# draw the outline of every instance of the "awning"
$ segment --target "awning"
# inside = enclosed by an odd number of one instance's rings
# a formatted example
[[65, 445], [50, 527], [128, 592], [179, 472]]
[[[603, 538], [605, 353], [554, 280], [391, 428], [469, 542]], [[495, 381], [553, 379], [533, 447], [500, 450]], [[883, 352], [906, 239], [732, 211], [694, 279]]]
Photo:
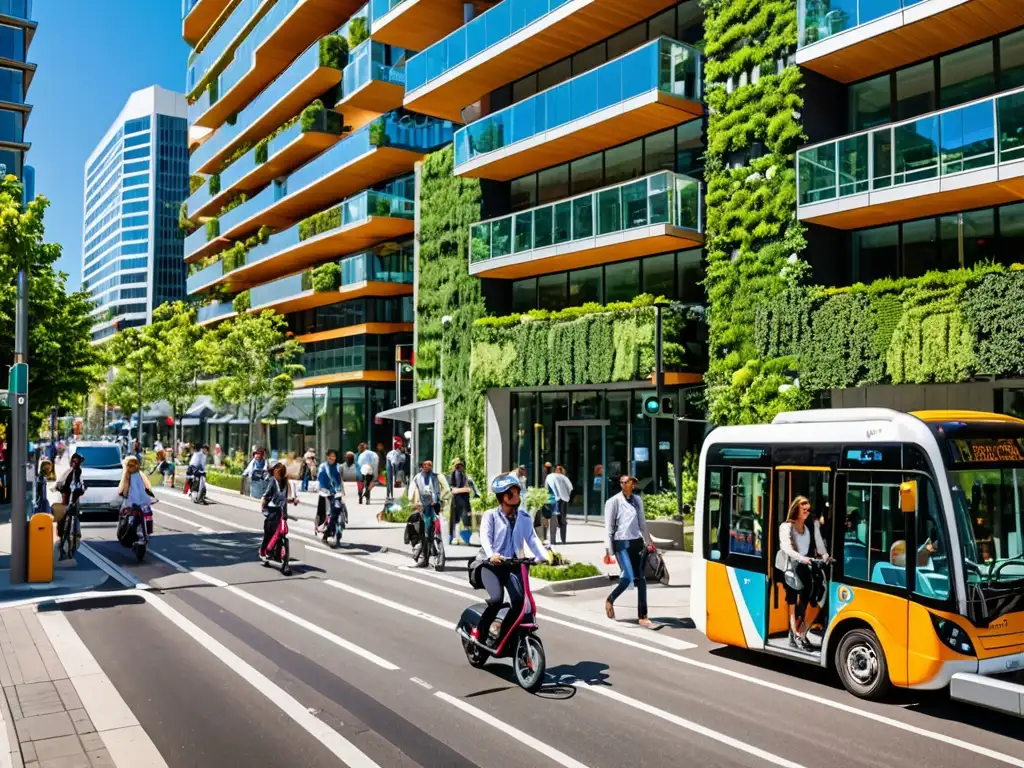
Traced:
[[209, 417], [217, 413], [212, 404], [212, 398], [207, 395], [200, 395], [185, 413], [185, 417], [193, 417], [198, 418]]
[[184, 418], [179, 421], [181, 426], [201, 426], [201, 419], [197, 418]]
[[427, 400], [420, 401], [379, 412], [375, 416], [379, 419], [388, 419], [412, 424], [414, 413], [417, 423], [434, 423], [436, 419], [436, 406], [441, 403], [440, 397]]

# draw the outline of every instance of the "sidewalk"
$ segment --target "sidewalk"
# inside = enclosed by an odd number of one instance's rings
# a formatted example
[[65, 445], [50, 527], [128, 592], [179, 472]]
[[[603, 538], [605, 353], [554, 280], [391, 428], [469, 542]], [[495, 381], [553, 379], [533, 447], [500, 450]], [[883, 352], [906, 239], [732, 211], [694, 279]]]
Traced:
[[11, 524], [8, 520], [0, 524], [0, 609], [4, 603], [32, 598], [51, 597], [97, 589], [108, 582], [109, 576], [90, 559], [78, 551], [75, 560], [59, 561], [57, 551], [58, 542], [54, 542], [54, 564], [53, 581], [46, 583], [28, 583], [12, 585], [10, 580]]
[[[113, 768], [118, 765], [136, 768], [165, 765], [136, 720], [61, 613], [38, 613], [35, 606], [0, 610], [0, 680], [4, 694], [0, 699], [4, 725], [0, 739], [6, 739], [0, 761], [16, 768]], [[52, 640], [55, 636], [60, 638], [61, 652], [59, 657]], [[69, 666], [65, 667], [60, 658], [67, 659]]]

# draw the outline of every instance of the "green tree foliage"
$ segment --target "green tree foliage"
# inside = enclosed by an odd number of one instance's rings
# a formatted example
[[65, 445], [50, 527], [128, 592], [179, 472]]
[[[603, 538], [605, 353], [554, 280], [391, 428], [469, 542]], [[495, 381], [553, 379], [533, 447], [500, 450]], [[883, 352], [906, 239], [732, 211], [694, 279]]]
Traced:
[[363, 42], [369, 38], [369, 30], [366, 18], [361, 16], [350, 20], [348, 27], [348, 38], [349, 50], [354, 50]]
[[21, 184], [14, 175], [9, 175], [0, 180], [0, 365], [5, 372], [13, 363], [15, 334], [16, 274], [22, 266], [28, 273], [29, 305], [28, 343], [29, 347], [29, 405], [34, 428], [53, 407], [80, 406], [82, 398], [97, 379], [100, 357], [98, 350], [90, 344], [90, 329], [94, 319], [89, 316], [92, 306], [86, 292], [69, 292], [66, 274], [53, 269], [62, 252], [59, 245], [44, 242], [45, 231], [44, 220], [50, 202], [41, 195], [27, 205], [23, 205]]
[[197, 174], [192, 174], [189, 179], [190, 195], [193, 194], [206, 183], [206, 179], [202, 176]]
[[310, 283], [314, 292], [327, 292], [340, 290], [341, 284], [341, 268], [338, 262], [328, 262], [318, 266], [312, 270], [311, 274]]
[[212, 373], [218, 377], [212, 391], [215, 402], [220, 406], [230, 405], [245, 409], [249, 420], [249, 443], [256, 440], [257, 416], [264, 408], [276, 406], [280, 410], [293, 387], [293, 378], [303, 375], [304, 367], [296, 362], [303, 350], [301, 343], [287, 337], [287, 320], [269, 309], [257, 314], [243, 314], [224, 323], [217, 329], [218, 353]]
[[[483, 440], [484, 401], [482, 392], [470, 383], [470, 365], [473, 323], [483, 315], [484, 305], [479, 280], [467, 274], [469, 227], [481, 219], [481, 194], [479, 180], [453, 176], [453, 150], [450, 146], [428, 156], [422, 165], [419, 276], [419, 288], [417, 301], [418, 335], [416, 373], [422, 394], [429, 394], [443, 377], [444, 412], [443, 457], [464, 457], [468, 473], [480, 478], [484, 471]], [[446, 327], [441, 323], [444, 316], [452, 318]]]
[[[710, 354], [707, 378], [709, 406], [717, 421], [727, 418], [747, 424], [764, 406], [753, 402], [748, 388], [736, 388], [733, 374], [746, 370], [739, 380], [746, 381], [751, 370], [777, 370], [778, 364], [757, 362], [753, 329], [757, 309], [793, 282], [786, 274], [788, 266], [805, 247], [804, 231], [794, 217], [796, 203], [795, 150], [801, 139], [800, 121], [802, 74], [796, 65], [778, 67], [780, 62], [790, 61], [797, 44], [796, 3], [791, 0], [704, 0], [706, 45], [706, 98], [709, 108], [705, 164], [707, 221], [706, 226], [707, 289]], [[750, 402], [754, 412], [744, 412], [739, 403]]]
[[234, 312], [240, 315], [246, 312], [248, 312], [251, 307], [251, 296], [249, 290], [244, 290], [237, 294], [232, 301], [232, 308]]
[[115, 334], [105, 346], [109, 361], [115, 371], [115, 378], [107, 386], [108, 401], [117, 406], [125, 413], [136, 413], [142, 404], [151, 403], [164, 397], [158, 385], [159, 370], [162, 364], [161, 350], [150, 325], [136, 328], [129, 328]]
[[344, 69], [348, 62], [349, 48], [348, 40], [343, 36], [336, 34], [332, 34], [319, 39], [319, 62], [321, 66], [330, 67], [337, 69]]

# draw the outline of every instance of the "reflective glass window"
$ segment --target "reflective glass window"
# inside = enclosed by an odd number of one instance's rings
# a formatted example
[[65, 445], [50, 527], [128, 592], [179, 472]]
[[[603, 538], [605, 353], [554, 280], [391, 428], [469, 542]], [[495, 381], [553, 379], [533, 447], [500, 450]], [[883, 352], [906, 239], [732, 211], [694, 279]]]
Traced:
[[0, 101], [5, 101], [15, 103], [23, 103], [24, 96], [23, 75], [23, 71], [13, 69], [0, 67]]
[[571, 59], [565, 59], [543, 69], [537, 73], [537, 87], [538, 91], [542, 91], [567, 80], [572, 77], [572, 63]]
[[675, 253], [668, 253], [643, 259], [643, 292], [656, 297], [663, 296], [667, 298], [673, 298], [675, 294]]
[[571, 192], [574, 195], [603, 186], [603, 156], [599, 153], [573, 161], [571, 165]]
[[23, 141], [23, 131], [24, 119], [22, 113], [17, 111], [0, 109], [0, 140], [12, 142], [19, 142]]
[[940, 107], [952, 106], [988, 96], [995, 92], [994, 47], [992, 42], [988, 41], [969, 48], [944, 55], [940, 59]]
[[903, 275], [907, 277], [918, 277], [933, 269], [939, 268], [939, 257], [937, 243], [936, 219], [926, 219], [918, 221], [910, 222], [903, 225]]
[[982, 262], [995, 259], [997, 255], [995, 237], [995, 212], [992, 208], [963, 213], [962, 218], [962, 230], [964, 261], [964, 266], [970, 267]]
[[897, 105], [897, 120], [907, 119], [935, 111], [936, 103], [934, 65], [929, 61], [921, 64], [898, 71], [896, 75]]
[[677, 290], [677, 298], [681, 301], [689, 303], [704, 303], [704, 296], [702, 282], [704, 278], [703, 269], [702, 250], [698, 248], [677, 253], [677, 267], [678, 271]]
[[541, 276], [538, 280], [538, 305], [540, 309], [553, 310], [564, 309], [567, 305], [567, 282], [565, 273]]
[[23, 29], [6, 25], [0, 25], [0, 56], [10, 59], [24, 61], [25, 59], [25, 34]]
[[578, 270], [569, 273], [569, 305], [578, 306], [590, 302], [602, 303], [603, 285], [603, 278], [602, 267], [598, 266], [593, 268]]
[[643, 142], [638, 140], [629, 144], [605, 151], [605, 185], [610, 185], [636, 178], [643, 175]]
[[512, 210], [519, 210], [531, 207], [536, 204], [536, 178], [533, 174], [519, 179], [513, 180], [511, 184], [511, 204]]
[[891, 89], [890, 76], [886, 74], [863, 82], [854, 84], [849, 87], [849, 130], [853, 132], [892, 121]]
[[1000, 75], [999, 89], [1003, 91], [1024, 85], [1024, 28], [999, 39], [1000, 65], [1001, 70]]
[[639, 261], [634, 261], [619, 262], [606, 265], [606, 303], [631, 300], [639, 294]]
[[692, 121], [676, 128], [676, 171], [680, 173], [698, 178], [702, 177], [704, 147], [701, 121]]
[[606, 52], [604, 43], [600, 43], [577, 54], [572, 57], [572, 66], [573, 76], [578, 75], [593, 69], [606, 61]]
[[891, 225], [852, 233], [852, 282], [869, 282], [885, 277], [896, 277], [899, 273], [899, 225]]
[[644, 146], [645, 160], [644, 173], [648, 174], [662, 170], [674, 170], [676, 160], [675, 129], [669, 129], [644, 139]]
[[608, 40], [608, 51], [607, 56], [608, 60], [616, 58], [635, 48], [645, 42], [647, 38], [646, 33], [646, 27], [645, 23], [640, 23], [616, 35]]
[[1024, 203], [1016, 203], [1011, 205], [1002, 206], [998, 211], [999, 219], [1000, 240], [999, 247], [999, 261], [1004, 264], [1011, 264], [1020, 260], [1020, 256], [1024, 251]]
[[565, 164], [542, 171], [538, 174], [538, 203], [543, 203], [561, 199], [569, 196], [569, 165]]
[[512, 283], [512, 312], [523, 313], [536, 308], [537, 298], [537, 278], [530, 278], [523, 280], [517, 280]]

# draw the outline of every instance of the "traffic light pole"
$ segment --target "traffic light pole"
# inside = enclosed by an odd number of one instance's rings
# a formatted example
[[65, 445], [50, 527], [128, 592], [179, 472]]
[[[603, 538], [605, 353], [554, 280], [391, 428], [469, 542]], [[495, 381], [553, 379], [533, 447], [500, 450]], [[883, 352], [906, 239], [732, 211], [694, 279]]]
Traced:
[[9, 461], [8, 472], [11, 484], [11, 539], [10, 584], [23, 584], [27, 579], [27, 526], [28, 502], [28, 370], [28, 272], [23, 268], [17, 274], [17, 295], [15, 329], [14, 363], [9, 374], [9, 392], [11, 412], [11, 433], [9, 443]]
[[660, 305], [656, 303], [655, 308], [656, 317], [655, 330], [655, 375], [656, 393], [660, 410], [664, 401], [664, 380], [663, 337], [662, 309]]

